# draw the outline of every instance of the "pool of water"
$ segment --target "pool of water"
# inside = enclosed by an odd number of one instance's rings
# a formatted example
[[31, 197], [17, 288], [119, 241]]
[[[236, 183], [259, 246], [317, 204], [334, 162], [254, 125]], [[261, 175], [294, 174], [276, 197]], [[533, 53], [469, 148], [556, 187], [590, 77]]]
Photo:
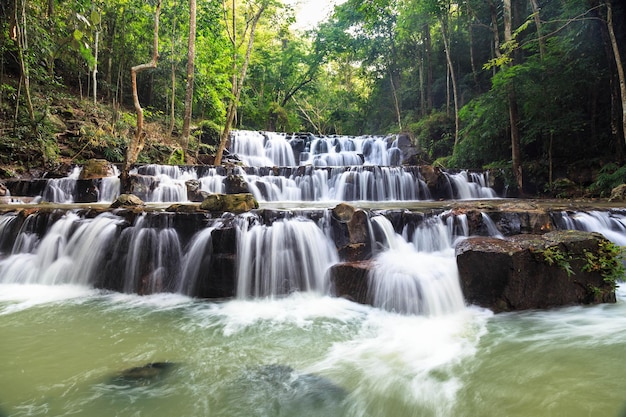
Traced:
[[[0, 293], [0, 416], [369, 416], [375, 417], [434, 416], [534, 416], [623, 416], [626, 397], [626, 291], [619, 291], [618, 304], [493, 315], [490, 311], [469, 306], [456, 313], [432, 317], [400, 315], [330, 297], [311, 294], [294, 294], [288, 297], [245, 301], [209, 302], [171, 294], [142, 296], [104, 292], [81, 286], [1, 285]], [[125, 371], [155, 363], [168, 364], [164, 371], [151, 377], [131, 378]]]

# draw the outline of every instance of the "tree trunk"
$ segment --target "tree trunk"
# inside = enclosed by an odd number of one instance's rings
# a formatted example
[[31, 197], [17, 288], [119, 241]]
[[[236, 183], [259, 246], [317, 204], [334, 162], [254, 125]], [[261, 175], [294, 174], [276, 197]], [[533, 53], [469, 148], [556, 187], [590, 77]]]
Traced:
[[545, 44], [544, 40], [542, 36], [542, 25], [540, 17], [540, 9], [537, 0], [530, 0], [531, 5], [533, 12], [533, 16], [536, 28], [538, 40], [539, 44], [540, 58], [543, 59], [545, 55]]
[[430, 30], [430, 27], [428, 23], [424, 23], [424, 33], [425, 37], [424, 42], [424, 46], [426, 54], [427, 68], [426, 97], [427, 95], [427, 112], [431, 111], [434, 105], [432, 90], [433, 80], [433, 73], [432, 46]]
[[[226, 122], [220, 138], [220, 141], [214, 163], [216, 165], [220, 165], [224, 151], [230, 135], [230, 130], [235, 117], [240, 96], [249, 63], [254, 41], [255, 33], [257, 24], [260, 19], [262, 14], [267, 7], [267, 3], [262, 4], [257, 12], [252, 19], [250, 33], [246, 53], [239, 77], [236, 81], [236, 87], [234, 97], [231, 97], [228, 108]], [[233, 33], [235, 32], [233, 27]]]
[[159, 21], [161, 6], [161, 1], [159, 0], [155, 12], [154, 27], [153, 50], [152, 60], [147, 63], [131, 67], [131, 79], [134, 105], [137, 116], [137, 125], [135, 133], [128, 146], [122, 171], [120, 175], [122, 191], [126, 192], [130, 192], [129, 172], [130, 168], [137, 160], [139, 154], [143, 148], [145, 143], [145, 137], [143, 133], [143, 110], [140, 105], [137, 90], [137, 73], [149, 69], [156, 68], [159, 55], [158, 52], [158, 37]]
[[[510, 85], [508, 94], [509, 110], [510, 131], [511, 137], [512, 161], [512, 169], [520, 195], [523, 194], [523, 175], [521, 159], [521, 148], [519, 128], [519, 114], [515, 90], [513, 85]], [[512, 41], [512, 23], [511, 0], [504, 0], [504, 32], [505, 42]]]
[[454, 147], [456, 148], [459, 138], [459, 107], [457, 86], [454, 68], [451, 57], [450, 46], [449, 41], [447, 37], [445, 26], [442, 19], [441, 26], [442, 34], [447, 63], [449, 69], [452, 85], [452, 89], [454, 105], [455, 130], [454, 143]]
[[[24, 91], [30, 123], [34, 133], [36, 132], [36, 127], [34, 111], [31, 96], [30, 85], [29, 66], [25, 57], [25, 52], [28, 48], [26, 30], [26, 0], [23, 0], [19, 5], [17, 0], [15, 2], [15, 23], [16, 27], [15, 36], [16, 36], [15, 40], [17, 44], [20, 69], [24, 85]], [[20, 7], [21, 5], [21, 16], [19, 16]]]
[[186, 160], [189, 160], [188, 148], [189, 144], [190, 128], [192, 112], [193, 97], [194, 75], [195, 46], [196, 30], [196, 0], [190, 0], [189, 4], [190, 9], [189, 32], [188, 49], [187, 72], [186, 90], [184, 106], [184, 113], [181, 143]]
[[613, 24], [613, 15], [611, 3], [611, 0], [606, 0], [605, 2], [607, 9], [607, 26], [616, 63], [616, 67], [619, 81], [621, 98], [622, 116], [622, 138], [626, 143], [626, 79], [615, 34]]
[[[170, 117], [169, 136], [171, 137], [173, 133], [175, 125], [175, 110], [176, 88], [176, 62], [174, 58], [175, 54], [175, 50], [176, 28], [177, 24], [176, 17], [176, 13], [174, 13], [173, 21], [172, 25], [171, 44], [171, 92], [170, 113]], [[176, 2], [173, 8], [176, 9]]]
[[99, 32], [98, 30], [95, 31], [94, 54], [95, 61], [92, 74], [93, 90], [93, 101], [94, 107], [97, 103], [97, 83], [98, 63], [99, 41]]

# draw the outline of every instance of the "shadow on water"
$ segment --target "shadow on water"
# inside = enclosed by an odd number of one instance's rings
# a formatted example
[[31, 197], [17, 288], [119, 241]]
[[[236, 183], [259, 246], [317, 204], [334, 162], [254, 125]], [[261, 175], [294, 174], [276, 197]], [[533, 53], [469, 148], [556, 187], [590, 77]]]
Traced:
[[274, 364], [256, 367], [247, 370], [228, 385], [220, 402], [225, 406], [224, 415], [236, 417], [242, 416], [253, 417], [292, 417], [340, 416], [345, 414], [347, 392], [327, 378], [312, 374], [300, 373], [288, 366]]

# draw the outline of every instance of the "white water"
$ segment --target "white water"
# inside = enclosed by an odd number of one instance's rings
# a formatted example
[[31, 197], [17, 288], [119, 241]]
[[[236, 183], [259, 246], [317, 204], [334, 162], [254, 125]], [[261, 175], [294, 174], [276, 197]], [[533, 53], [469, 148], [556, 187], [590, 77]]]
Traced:
[[325, 293], [329, 287], [326, 272], [328, 268], [338, 261], [338, 256], [333, 244], [313, 221], [303, 219], [275, 221], [271, 226], [261, 225], [253, 225], [250, 229], [242, 228], [239, 235], [237, 295], [240, 298], [282, 295], [297, 291]]
[[[384, 238], [382, 243], [383, 251], [374, 258], [375, 266], [369, 275], [370, 291], [373, 296], [373, 305], [386, 310], [406, 314], [417, 314], [429, 316], [438, 316], [462, 311], [465, 306], [460, 286], [453, 246], [440, 247], [441, 240], [421, 252], [393, 230], [391, 223], [384, 216], [377, 216], [372, 219], [373, 228], [378, 229]], [[432, 222], [427, 224], [434, 226], [435, 231], [441, 231], [433, 222], [442, 222], [438, 217]], [[442, 236], [438, 232], [428, 234]], [[446, 235], [446, 241], [451, 241]]]

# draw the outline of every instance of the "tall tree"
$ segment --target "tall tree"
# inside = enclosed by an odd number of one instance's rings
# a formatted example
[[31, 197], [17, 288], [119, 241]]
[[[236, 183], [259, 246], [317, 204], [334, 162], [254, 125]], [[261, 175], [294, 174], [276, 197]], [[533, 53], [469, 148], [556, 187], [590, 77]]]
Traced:
[[[512, 166], [513, 172], [519, 192], [523, 194], [523, 176], [521, 158], [521, 144], [519, 128], [519, 124], [520, 120], [517, 99], [514, 85], [509, 85], [508, 97], [511, 146], [512, 156]], [[513, 43], [512, 18], [512, 7], [511, 0], [504, 0], [504, 37], [505, 43]]]
[[188, 151], [189, 141], [193, 102], [194, 76], [195, 51], [196, 33], [196, 0], [190, 0], [189, 5], [189, 11], [190, 15], [189, 20], [189, 38], [188, 43], [187, 66], [186, 95], [185, 93], [183, 127], [181, 143], [186, 160], [189, 161], [189, 155]]
[[626, 140], [626, 79], [616, 36], [614, 31], [613, 18], [613, 11], [611, 3], [611, 0], [605, 0], [605, 4], [607, 8], [607, 26], [609, 33], [612, 48], [616, 64], [620, 88], [622, 113], [622, 135], [625, 142]]
[[240, 69], [237, 71], [236, 52], [238, 48], [236, 20], [235, 16], [236, 10], [235, 0], [233, 0], [233, 13], [232, 26], [229, 33], [234, 56], [233, 59], [233, 88], [227, 111], [226, 121], [220, 137], [220, 140], [214, 163], [216, 165], [220, 165], [222, 160], [223, 154], [230, 136], [230, 131], [236, 114], [252, 51], [254, 43], [255, 34], [258, 23], [264, 13], [274, 0], [260, 0], [257, 2], [252, 1], [248, 3], [249, 11], [243, 35], [244, 41], [247, 33], [248, 39], [245, 56]]

